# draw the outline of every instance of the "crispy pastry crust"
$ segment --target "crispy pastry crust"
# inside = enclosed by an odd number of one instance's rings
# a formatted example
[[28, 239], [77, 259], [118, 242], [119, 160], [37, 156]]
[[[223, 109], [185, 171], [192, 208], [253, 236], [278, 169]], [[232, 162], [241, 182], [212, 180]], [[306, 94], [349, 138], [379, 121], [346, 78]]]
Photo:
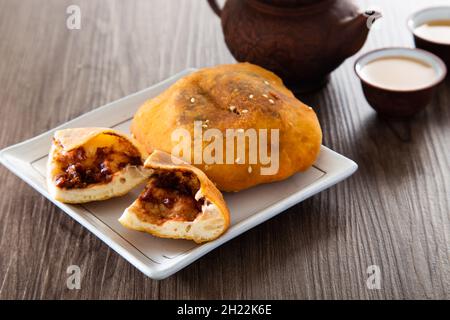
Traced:
[[[207, 121], [207, 128], [217, 128], [224, 134], [226, 129], [268, 129], [279, 129], [279, 171], [273, 175], [260, 175], [260, 167], [268, 167], [259, 162], [250, 169], [248, 164], [194, 164], [199, 168], [223, 191], [237, 191], [261, 184], [285, 179], [297, 172], [306, 170], [314, 163], [319, 153], [322, 137], [321, 129], [315, 112], [309, 107], [298, 100], [283, 84], [280, 78], [271, 72], [248, 62], [202, 69], [181, 79], [159, 96], [144, 103], [135, 115], [132, 124], [131, 130], [135, 138], [144, 145], [147, 151], [160, 150], [170, 153], [177, 143], [171, 140], [171, 133], [178, 128], [183, 128], [189, 131], [193, 138], [194, 121], [198, 120]], [[195, 163], [192, 159], [184, 159], [190, 163]], [[246, 159], [248, 159], [249, 152], [247, 146]], [[204, 142], [203, 148], [209, 143]], [[192, 157], [194, 153], [192, 145]]]
[[149, 233], [156, 236], [166, 238], [195, 240], [193, 241], [200, 243], [213, 240], [220, 236], [229, 227], [230, 221], [229, 210], [220, 192], [202, 171], [186, 163], [173, 163], [171, 156], [169, 154], [156, 150], [149, 156], [144, 165], [146, 169], [153, 170], [153, 172], [169, 172], [174, 171], [191, 173], [200, 181], [200, 187], [195, 196], [195, 200], [202, 202], [201, 210], [193, 221], [172, 220], [168, 220], [161, 224], [153, 223], [141, 218], [141, 206], [138, 199], [128, 208], [125, 211], [118, 221], [123, 225], [128, 228]]

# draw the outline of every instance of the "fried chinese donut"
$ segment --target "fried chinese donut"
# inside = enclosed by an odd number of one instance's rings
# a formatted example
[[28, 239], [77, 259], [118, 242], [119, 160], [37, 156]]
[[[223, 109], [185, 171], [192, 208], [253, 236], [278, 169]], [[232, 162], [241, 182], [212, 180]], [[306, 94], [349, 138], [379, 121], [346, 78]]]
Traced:
[[137, 200], [124, 212], [119, 221], [122, 225], [128, 228], [149, 233], [158, 237], [193, 240], [198, 243], [214, 240], [226, 231], [229, 225], [229, 210], [220, 192], [202, 171], [186, 163], [180, 161], [176, 164], [172, 162], [172, 158], [169, 154], [159, 151], [154, 151], [146, 161], [144, 167], [153, 171], [147, 184]]
[[50, 194], [57, 200], [68, 203], [83, 203], [92, 201], [103, 200], [123, 195], [145, 180], [147, 176], [144, 171], [143, 166], [147, 154], [137, 141], [115, 130], [103, 128], [78, 128], [55, 131], [47, 165], [47, 183]]
[[[261, 184], [285, 179], [297, 172], [306, 170], [315, 162], [321, 146], [322, 132], [314, 110], [298, 100], [283, 84], [280, 78], [271, 72], [247, 62], [202, 69], [181, 79], [157, 97], [144, 103], [134, 116], [131, 129], [133, 136], [150, 152], [155, 149], [164, 151], [180, 157], [199, 168], [223, 191], [237, 191]], [[192, 143], [190, 155], [172, 152], [179, 142], [172, 138], [175, 129], [184, 129], [194, 138], [194, 121], [201, 121], [201, 130], [216, 129], [225, 137], [228, 129], [249, 131], [253, 130], [260, 134], [265, 130], [267, 131], [267, 149], [271, 149], [271, 132], [279, 131], [279, 167], [275, 172], [263, 175], [261, 169], [270, 166], [258, 157], [257, 162], [250, 163], [249, 158], [257, 156], [258, 150], [250, 151], [249, 142], [245, 147], [245, 157], [234, 155], [235, 162], [225, 161], [203, 162], [193, 160], [195, 148]], [[203, 151], [211, 143], [203, 139]], [[224, 160], [226, 151], [224, 146], [223, 158]]]

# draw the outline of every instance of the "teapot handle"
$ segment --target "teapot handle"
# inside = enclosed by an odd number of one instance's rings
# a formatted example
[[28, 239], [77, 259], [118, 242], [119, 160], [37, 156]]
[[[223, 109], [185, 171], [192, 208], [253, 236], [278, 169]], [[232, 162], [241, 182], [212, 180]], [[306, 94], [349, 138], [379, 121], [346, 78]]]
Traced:
[[218, 17], [221, 17], [222, 10], [217, 3], [217, 1], [215, 0], [207, 0], [211, 8]]

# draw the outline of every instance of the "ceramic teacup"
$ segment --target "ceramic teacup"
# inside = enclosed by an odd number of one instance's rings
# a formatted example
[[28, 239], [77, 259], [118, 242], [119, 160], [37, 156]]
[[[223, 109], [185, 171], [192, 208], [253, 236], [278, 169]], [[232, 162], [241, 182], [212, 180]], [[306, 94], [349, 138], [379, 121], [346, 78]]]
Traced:
[[[367, 101], [379, 114], [391, 117], [407, 117], [412, 116], [424, 109], [430, 102], [436, 87], [445, 79], [447, 72], [446, 66], [440, 58], [429, 52], [421, 49], [399, 48], [392, 47], [372, 51], [365, 54], [358, 59], [355, 64], [355, 71], [361, 81], [362, 87]], [[394, 89], [378, 84], [372, 83], [362, 71], [367, 64], [376, 60], [391, 57], [403, 57], [422, 62], [432, 67], [436, 76], [424, 86], [408, 89]]]
[[448, 38], [442, 39], [429, 38], [420, 33], [418, 27], [434, 21], [450, 21], [450, 6], [440, 6], [438, 7], [432, 7], [421, 10], [411, 15], [408, 19], [407, 23], [409, 29], [413, 34], [416, 47], [432, 52], [441, 58], [446, 64], [449, 69], [450, 67], [450, 42]]

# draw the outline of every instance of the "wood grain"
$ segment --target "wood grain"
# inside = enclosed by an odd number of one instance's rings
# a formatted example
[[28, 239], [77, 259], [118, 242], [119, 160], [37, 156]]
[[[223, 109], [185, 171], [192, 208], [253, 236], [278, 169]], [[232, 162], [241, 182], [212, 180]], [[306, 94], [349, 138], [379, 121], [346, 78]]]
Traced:
[[[170, 278], [158, 282], [147, 278], [93, 235], [4, 168], [0, 166], [0, 299], [103, 298], [107, 299], [228, 298], [363, 299], [450, 298], [450, 141], [450, 82], [443, 84], [427, 111], [407, 123], [379, 119], [365, 101], [353, 70], [354, 57], [348, 60], [334, 73], [328, 86], [318, 93], [300, 97], [318, 111], [324, 134], [324, 144], [356, 161], [361, 166], [352, 178], [288, 210], [284, 213], [231, 241]], [[224, 43], [219, 21], [204, 1], [184, 0], [170, 1], [158, 0], [76, 0], [66, 1], [0, 0], [0, 148], [25, 140], [101, 105], [147, 87], [189, 66], [201, 67], [234, 61]], [[372, 30], [367, 43], [361, 52], [388, 45], [413, 45], [405, 25], [406, 16], [418, 8], [447, 1], [383, 1], [359, 1], [364, 8], [375, 2], [385, 14], [379, 29]], [[75, 32], [66, 28], [66, 7], [71, 4], [79, 4], [82, 11], [82, 29]], [[66, 286], [66, 268], [73, 263], [82, 268], [82, 286], [80, 290], [68, 290]], [[379, 264], [382, 272], [381, 290], [369, 290], [366, 286], [366, 267]]]

